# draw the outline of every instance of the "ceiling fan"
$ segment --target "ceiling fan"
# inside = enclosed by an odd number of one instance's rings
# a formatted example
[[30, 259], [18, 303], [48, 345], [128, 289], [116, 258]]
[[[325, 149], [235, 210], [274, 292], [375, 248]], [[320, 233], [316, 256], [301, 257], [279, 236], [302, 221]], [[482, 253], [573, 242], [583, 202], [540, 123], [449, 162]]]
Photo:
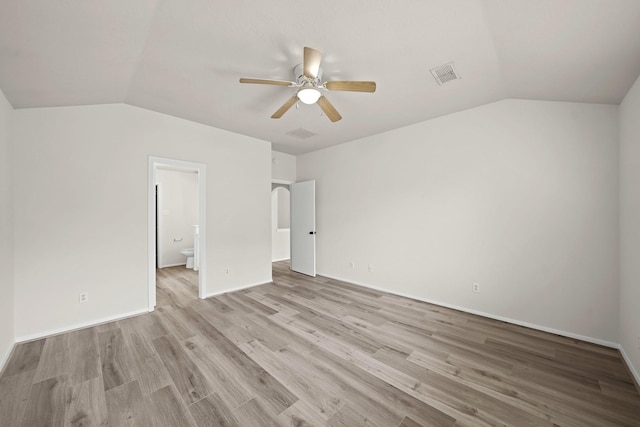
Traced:
[[296, 94], [286, 101], [270, 118], [277, 119], [281, 117], [299, 100], [307, 105], [317, 103], [328, 118], [333, 122], [339, 121], [342, 117], [335, 108], [321, 92], [325, 90], [363, 92], [375, 92], [377, 83], [370, 81], [330, 81], [322, 82], [322, 69], [320, 65], [322, 58], [322, 53], [312, 48], [304, 47], [303, 63], [298, 65], [294, 69], [295, 81], [274, 80], [250, 78], [241, 78], [239, 83], [262, 84], [284, 86], [298, 88]]

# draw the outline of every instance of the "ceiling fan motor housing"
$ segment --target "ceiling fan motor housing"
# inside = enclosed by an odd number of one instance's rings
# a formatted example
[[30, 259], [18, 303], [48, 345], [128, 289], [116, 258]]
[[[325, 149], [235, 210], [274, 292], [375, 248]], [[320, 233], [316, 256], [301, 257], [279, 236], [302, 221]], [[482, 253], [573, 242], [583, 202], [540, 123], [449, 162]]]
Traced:
[[297, 85], [301, 86], [305, 83], [312, 83], [316, 87], [322, 87], [322, 79], [323, 71], [321, 67], [318, 68], [317, 78], [313, 79], [308, 77], [304, 75], [304, 71], [303, 64], [299, 64], [295, 66], [293, 71], [295, 80]]

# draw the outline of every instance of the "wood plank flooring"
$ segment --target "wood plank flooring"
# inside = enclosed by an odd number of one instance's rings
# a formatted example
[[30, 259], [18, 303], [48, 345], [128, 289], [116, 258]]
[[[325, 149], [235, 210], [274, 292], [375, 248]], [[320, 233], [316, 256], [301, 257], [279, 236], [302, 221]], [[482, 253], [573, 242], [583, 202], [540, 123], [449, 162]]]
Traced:
[[0, 379], [0, 426], [191, 426], [352, 426], [410, 427], [421, 426], [640, 426], [640, 398], [617, 350], [520, 327], [320, 277], [310, 278], [289, 271], [287, 262], [274, 263], [274, 282], [204, 300], [197, 300], [197, 273], [180, 267], [158, 270], [157, 310], [149, 314], [17, 345]]

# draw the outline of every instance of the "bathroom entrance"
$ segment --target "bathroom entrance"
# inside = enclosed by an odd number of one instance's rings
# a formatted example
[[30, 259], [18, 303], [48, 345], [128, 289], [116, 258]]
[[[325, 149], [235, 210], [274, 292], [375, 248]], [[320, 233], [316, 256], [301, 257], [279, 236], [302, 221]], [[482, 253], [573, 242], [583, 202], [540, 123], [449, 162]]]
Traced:
[[206, 268], [205, 247], [204, 241], [205, 217], [204, 165], [167, 158], [149, 157], [149, 312], [157, 306], [186, 304], [191, 300], [206, 295], [204, 272]]

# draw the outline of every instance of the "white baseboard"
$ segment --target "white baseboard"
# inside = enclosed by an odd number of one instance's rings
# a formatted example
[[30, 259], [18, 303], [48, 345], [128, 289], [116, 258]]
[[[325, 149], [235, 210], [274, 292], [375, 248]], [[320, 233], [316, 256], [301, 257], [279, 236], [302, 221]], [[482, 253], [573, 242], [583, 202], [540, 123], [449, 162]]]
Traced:
[[245, 285], [238, 287], [225, 290], [208, 294], [207, 294], [205, 298], [215, 297], [216, 296], [238, 291], [266, 284], [272, 283], [272, 281], [266, 281], [268, 282], [263, 282]]
[[16, 343], [20, 343], [34, 340], [69, 332], [88, 327], [96, 326], [102, 324], [124, 319], [126, 318], [148, 313], [149, 311], [147, 307], [143, 309], [137, 310], [132, 312], [119, 314], [120, 315], [111, 316], [91, 321], [79, 323], [74, 325], [36, 333], [24, 335], [16, 338]]
[[6, 365], [15, 347], [15, 341], [7, 350], [6, 352], [0, 360], [0, 377], [3, 372]]
[[290, 257], [285, 257], [287, 258], [275, 259], [271, 261], [273, 262], [277, 262], [281, 261], [290, 260]]
[[638, 393], [640, 393], [640, 376], [636, 370], [635, 370], [634, 366], [631, 362], [630, 358], [627, 355], [622, 345], [619, 345], [619, 350], [628, 368], [635, 380], [636, 384], [635, 383], [637, 390], [638, 388]]
[[182, 262], [180, 263], [170, 264], [166, 264], [158, 267], [159, 269], [171, 267], [182, 266], [186, 266], [186, 262]]
[[617, 349], [621, 348], [619, 344], [591, 337], [560, 330], [536, 324], [505, 317], [484, 312], [435, 300], [428, 299], [383, 288], [374, 286], [364, 283], [320, 273], [317, 274], [333, 279], [353, 284], [367, 288], [428, 303], [485, 317], [529, 328], [551, 333], [562, 336], [608, 347]]

